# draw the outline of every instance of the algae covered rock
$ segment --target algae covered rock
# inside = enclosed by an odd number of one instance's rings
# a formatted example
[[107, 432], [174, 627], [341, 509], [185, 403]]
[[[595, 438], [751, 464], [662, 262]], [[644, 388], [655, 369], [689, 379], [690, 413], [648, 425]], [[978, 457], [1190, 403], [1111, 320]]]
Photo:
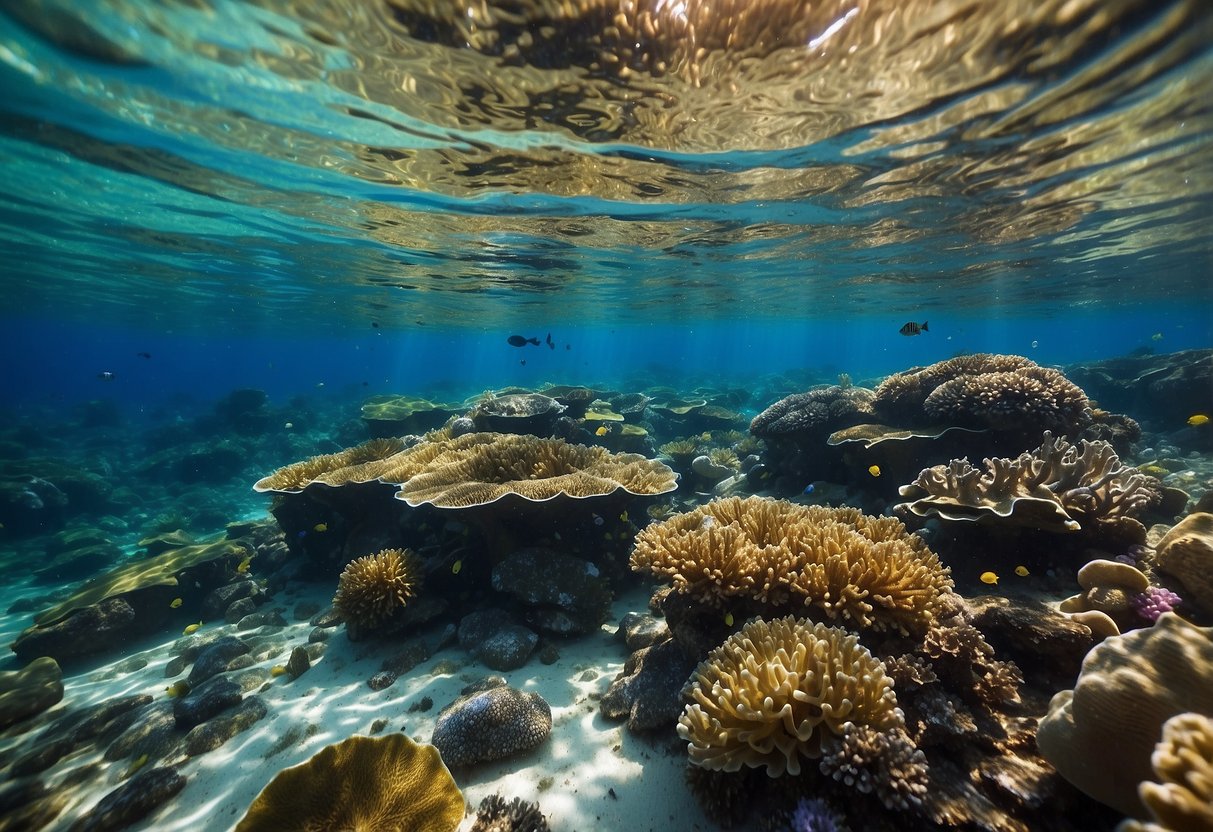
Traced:
[[509, 686], [501, 678], [491, 678], [483, 681], [491, 686], [486, 688], [473, 686], [464, 689], [464, 694], [446, 707], [439, 714], [431, 740], [449, 766], [459, 766], [506, 758], [529, 750], [541, 744], [549, 735], [552, 725], [551, 708], [538, 693], [525, 693]]
[[63, 698], [62, 674], [57, 662], [51, 657], [40, 657], [19, 671], [0, 671], [0, 730], [47, 710]]

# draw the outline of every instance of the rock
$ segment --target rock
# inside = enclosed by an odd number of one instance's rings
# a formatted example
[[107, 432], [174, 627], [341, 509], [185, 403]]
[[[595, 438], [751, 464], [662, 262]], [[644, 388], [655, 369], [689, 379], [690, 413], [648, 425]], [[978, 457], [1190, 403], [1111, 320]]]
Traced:
[[[562, 634], [594, 632], [604, 620], [609, 609], [610, 592], [597, 567], [588, 561], [550, 549], [531, 547], [516, 551], [494, 567], [492, 573], [492, 588], [509, 595], [533, 610], [528, 619], [538, 626]], [[545, 616], [543, 612], [564, 614]]]
[[307, 649], [301, 646], [296, 646], [291, 652], [286, 665], [287, 670], [289, 675], [294, 679], [298, 678], [311, 667], [311, 662]]
[[250, 646], [239, 638], [232, 636], [224, 636], [210, 643], [201, 650], [194, 661], [194, 665], [188, 678], [190, 686], [195, 687], [216, 674], [227, 670], [228, 664], [235, 657], [250, 652]]
[[151, 704], [154, 700], [150, 694], [135, 694], [99, 703], [72, 716], [70, 720], [66, 717], [55, 724], [54, 729], [71, 727], [70, 738], [77, 744], [91, 740], [99, 736], [115, 735], [124, 731], [138, 716], [139, 710]]
[[497, 684], [484, 690], [470, 692], [457, 699], [439, 713], [431, 741], [438, 749], [447, 766], [459, 766], [500, 759], [520, 754], [537, 746], [547, 738], [552, 726], [551, 708], [538, 693], [525, 693], [503, 684]]
[[706, 455], [699, 455], [692, 460], [691, 469], [697, 475], [713, 483], [719, 482], [732, 476], [735, 472], [731, 467], [715, 463]]
[[237, 630], [245, 631], [262, 627], [284, 628], [289, 624], [278, 611], [264, 611], [246, 615], [237, 621]]
[[208, 720], [241, 701], [242, 693], [240, 685], [227, 677], [217, 677], [207, 681], [192, 691], [189, 695], [177, 700], [173, 704], [173, 711], [176, 725], [183, 730], [187, 730]]
[[321, 607], [318, 603], [309, 601], [303, 601], [296, 604], [293, 611], [292, 616], [296, 621], [306, 621], [316, 615], [321, 611]]
[[372, 675], [367, 681], [368, 686], [373, 690], [378, 691], [383, 690], [392, 685], [397, 680], [397, 675], [389, 671], [381, 671]]
[[620, 621], [618, 633], [624, 640], [629, 650], [634, 651], [649, 646], [670, 636], [669, 628], [665, 621], [645, 613], [629, 612]]
[[316, 627], [323, 628], [333, 628], [338, 626], [342, 623], [342, 619], [335, 609], [331, 606], [313, 616], [309, 623]]
[[460, 646], [465, 650], [473, 651], [495, 632], [514, 623], [512, 617], [504, 610], [497, 608], [490, 608], [468, 614], [461, 619], [458, 630], [458, 638]]
[[260, 697], [250, 696], [229, 712], [218, 716], [190, 730], [184, 741], [185, 753], [190, 756], [196, 756], [219, 747], [235, 735], [249, 729], [258, 721], [265, 717], [268, 711], [267, 707]]
[[0, 729], [6, 728], [42, 712], [56, 704], [63, 698], [62, 672], [54, 658], [42, 657], [34, 660], [21, 670], [0, 672]]
[[671, 639], [637, 651], [630, 656], [624, 667], [603, 696], [600, 707], [603, 715], [609, 719], [627, 718], [628, 728], [634, 731], [671, 730], [685, 706], [681, 692], [696, 666], [696, 662], [686, 657], [675, 640]]
[[538, 635], [530, 630], [519, 625], [510, 625], [497, 631], [475, 648], [472, 652], [477, 659], [494, 670], [505, 671], [516, 669], [524, 665], [538, 642]]
[[134, 633], [135, 611], [125, 599], [114, 597], [82, 608], [60, 621], [44, 627], [31, 627], [24, 631], [12, 645], [12, 650], [25, 662], [44, 655], [60, 661], [114, 650], [125, 644]]
[[179, 738], [173, 703], [166, 701], [158, 701], [138, 712], [138, 718], [108, 746], [103, 757], [108, 761], [114, 761], [129, 757], [137, 758], [146, 754], [149, 759], [161, 759]]
[[126, 828], [145, 817], [183, 789], [187, 780], [172, 767], [158, 767], [138, 772], [121, 786], [108, 794], [92, 809], [70, 827], [70, 832], [104, 832]]
[[314, 627], [309, 633], [308, 640], [309, 643], [325, 643], [332, 635], [333, 630], [318, 627]]
[[76, 743], [72, 741], [70, 737], [61, 737], [47, 742], [41, 741], [37, 742], [32, 750], [14, 760], [9, 768], [8, 775], [12, 777], [24, 777], [42, 772], [54, 765], [61, 759], [76, 748]]
[[1049, 679], [1049, 687], [1059, 689], [1077, 676], [1084, 658], [1096, 641], [1087, 626], [1036, 601], [1025, 598], [1010, 599], [1000, 596], [981, 596], [965, 601], [971, 623], [983, 633], [998, 656], [1009, 658], [1024, 667], [1032, 667], [1042, 683]]
[[226, 610], [235, 602], [246, 599], [251, 600], [258, 598], [262, 593], [260, 587], [251, 578], [222, 586], [216, 588], [207, 594], [202, 602], [201, 613], [204, 620], [213, 620], [224, 616]]
[[537, 655], [541, 664], [548, 665], [555, 664], [560, 658], [560, 654], [558, 649], [552, 642], [547, 642], [540, 646]]
[[223, 613], [223, 619], [225, 623], [230, 624], [236, 623], [249, 616], [253, 615], [256, 611], [256, 603], [250, 598], [244, 598], [233, 602]]

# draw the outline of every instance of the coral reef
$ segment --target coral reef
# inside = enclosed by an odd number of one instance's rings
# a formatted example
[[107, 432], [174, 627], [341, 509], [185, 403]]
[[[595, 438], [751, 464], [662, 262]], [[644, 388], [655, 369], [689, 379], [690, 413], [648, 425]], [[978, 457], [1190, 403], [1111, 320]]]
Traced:
[[367, 399], [361, 407], [361, 415], [372, 437], [382, 438], [421, 433], [439, 428], [449, 419], [462, 413], [463, 409], [460, 405], [432, 401], [416, 397], [400, 395], [379, 395]]
[[468, 414], [479, 431], [498, 432], [522, 435], [548, 436], [552, 434], [557, 418], [566, 410], [565, 406], [552, 397], [538, 393], [509, 393], [502, 395], [488, 395], [476, 404]]
[[1050, 702], [1048, 715], [1040, 722], [1037, 740], [1041, 752], [1060, 774], [1091, 797], [1127, 815], [1141, 817], [1146, 809], [1137, 796], [1137, 784], [1150, 778], [1150, 755], [1167, 719], [1191, 710], [1213, 717], [1213, 699], [1207, 694], [1213, 687], [1213, 628], [1199, 628], [1170, 613], [1164, 613], [1154, 626], [1107, 638], [1087, 655], [1073, 690], [1060, 691]]
[[1015, 459], [986, 459], [984, 472], [962, 458], [923, 470], [915, 481], [898, 489], [908, 501], [894, 507], [921, 517], [937, 516], [950, 521], [987, 521], [1017, 524], [1059, 532], [1079, 531], [1088, 524], [1136, 515], [1161, 500], [1158, 481], [1122, 463], [1109, 443], [1084, 441], [1078, 447], [1046, 431], [1040, 448]]
[[755, 436], [766, 439], [801, 434], [812, 435], [822, 439], [832, 431], [869, 420], [872, 416], [873, 391], [861, 387], [833, 385], [787, 396], [768, 407], [751, 420], [749, 430]]
[[852, 508], [807, 507], [783, 501], [752, 497], [721, 499], [665, 521], [649, 525], [637, 535], [631, 561], [633, 570], [650, 572], [673, 582], [675, 590], [712, 606], [734, 597], [755, 599], [774, 608], [812, 606], [831, 618], [848, 620], [861, 627], [919, 633], [931, 625], [940, 596], [952, 588], [949, 572], [920, 538], [907, 534], [903, 525], [895, 519], [869, 517]]
[[536, 693], [525, 693], [509, 686], [499, 677], [490, 677], [477, 684], [463, 689], [462, 695], [439, 712], [431, 741], [448, 765], [459, 766], [506, 758], [529, 750], [541, 744], [549, 735], [552, 725], [551, 709], [547, 702]]
[[1208, 612], [1213, 613], [1213, 513], [1197, 512], [1186, 517], [1172, 528], [1158, 543], [1154, 559], [1154, 566], [1158, 571], [1172, 576], [1178, 580], [1189, 599], [1197, 603]]
[[480, 803], [471, 832], [549, 832], [549, 826], [538, 805], [516, 797], [508, 802], [498, 794], [486, 796]]
[[1058, 609], [1064, 613], [1102, 612], [1112, 619], [1119, 632], [1129, 628], [1135, 616], [1134, 598], [1145, 597], [1150, 587], [1148, 577], [1134, 566], [1122, 562], [1103, 559], [1096, 559], [1087, 563], [1078, 571], [1077, 580], [1082, 592], [1063, 600]]
[[420, 582], [420, 569], [415, 557], [410, 550], [386, 549], [374, 554], [355, 559], [346, 566], [340, 577], [333, 603], [334, 607], [346, 623], [352, 638], [357, 633], [378, 627], [398, 613], [418, 593]]
[[858, 643], [858, 637], [843, 630], [789, 616], [769, 622], [754, 618], [710, 654], [689, 680], [683, 694], [691, 700], [679, 719], [678, 736], [687, 741], [690, 760], [697, 765], [714, 770], [735, 771], [744, 766], [765, 768], [769, 777], [800, 773], [802, 758], [819, 758], [825, 750], [833, 749], [849, 724], [867, 725], [882, 732], [903, 725], [891, 681], [886, 677], [882, 663]]
[[[298, 493], [326, 474], [330, 475], [367, 462], [380, 461], [404, 449], [405, 443], [401, 439], [378, 438], [337, 453], [320, 455], [278, 469], [254, 483], [253, 490], [259, 492], [288, 493]], [[335, 480], [325, 484], [339, 484]], [[371, 476], [364, 482], [376, 478]]]
[[327, 747], [302, 764], [281, 771], [256, 798], [236, 827], [237, 832], [292, 829], [408, 829], [420, 832], [452, 832], [459, 824], [465, 812], [463, 797], [434, 746], [419, 745], [404, 735], [395, 733], [376, 738], [356, 736]]
[[1151, 760], [1156, 782], [1143, 782], [1139, 787], [1139, 794], [1154, 822], [1145, 824], [1131, 820], [1118, 825], [1116, 832], [1213, 832], [1213, 719], [1196, 713], [1183, 713], [1169, 719], [1163, 724], [1162, 738], [1154, 750]]
[[843, 727], [841, 742], [822, 757], [819, 766], [821, 772], [865, 794], [874, 792], [886, 808], [895, 811], [905, 811], [921, 806], [927, 790], [927, 759], [900, 726], [884, 730], [875, 730], [871, 725], [847, 723]]

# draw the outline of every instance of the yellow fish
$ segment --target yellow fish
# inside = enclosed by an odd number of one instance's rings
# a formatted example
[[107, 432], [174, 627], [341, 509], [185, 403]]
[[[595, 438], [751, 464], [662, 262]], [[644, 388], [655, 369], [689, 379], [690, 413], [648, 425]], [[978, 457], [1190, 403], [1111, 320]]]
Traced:
[[243, 574], [247, 573], [252, 561], [252, 556], [247, 556], [237, 565], [236, 570], [238, 573]]
[[629, 523], [629, 516], [627, 511], [625, 509], [619, 516], [620, 521], [624, 523]]
[[608, 434], [610, 430], [607, 426], [603, 425], [598, 427], [595, 431], [595, 435], [599, 437], [604, 436]]
[[190, 635], [194, 633], [203, 626], [203, 622], [200, 620], [198, 623], [189, 625], [183, 629], [183, 635]]
[[1210, 420], [1208, 416], [1204, 414], [1195, 414], [1187, 419], [1187, 424], [1191, 426], [1199, 426], [1207, 424]]
[[326, 532], [328, 529], [327, 523], [322, 523], [314, 524], [313, 531], [320, 533], [321, 532]]
[[459, 574], [462, 567], [462, 560], [458, 558], [453, 564], [451, 568], [451, 572], [456, 575]]
[[126, 776], [129, 777], [141, 769], [149, 760], [149, 755], [145, 753], [134, 760], [126, 772]]
[[179, 608], [183, 602], [183, 598], [177, 597], [170, 602], [170, 608], [175, 609]]
[[1021, 577], [1025, 577], [1029, 575], [1029, 571], [1024, 565], [1016, 566], [1014, 570], [1015, 574]]
[[189, 683], [183, 680], [182, 681], [178, 681], [165, 688], [166, 694], [171, 698], [182, 696], [190, 692], [190, 688]]
[[980, 580], [984, 583], [992, 585], [996, 585], [999, 579], [996, 573], [987, 570], [980, 575]]
[[270, 675], [273, 677], [277, 677], [286, 674], [289, 670], [283, 665], [276, 665], [270, 668]]
[[732, 626], [734, 622], [734, 618], [732, 612], [727, 612], [724, 617], [724, 621], [727, 626]]
[[874, 477], [879, 477], [881, 474], [881, 468], [877, 465], [872, 465], [867, 469], [870, 474]]

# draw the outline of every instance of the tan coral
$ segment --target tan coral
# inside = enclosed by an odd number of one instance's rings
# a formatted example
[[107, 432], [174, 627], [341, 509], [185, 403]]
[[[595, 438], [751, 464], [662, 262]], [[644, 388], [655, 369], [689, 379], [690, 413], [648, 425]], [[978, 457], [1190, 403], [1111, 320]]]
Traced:
[[440, 452], [428, 461], [423, 471], [405, 480], [396, 496], [412, 506], [427, 504], [442, 508], [462, 508], [489, 504], [511, 495], [534, 501], [545, 501], [561, 496], [585, 498], [609, 495], [620, 490], [637, 495], [659, 495], [676, 489], [676, 475], [668, 466], [637, 454], [614, 454], [604, 448], [571, 444], [559, 439], [542, 439], [526, 435], [479, 433], [466, 435], [444, 442]]
[[410, 550], [386, 549], [375, 554], [355, 559], [346, 566], [340, 577], [333, 605], [352, 632], [375, 628], [399, 612], [418, 592], [420, 581], [420, 570], [417, 562]]
[[909, 811], [921, 806], [928, 790], [928, 770], [925, 755], [916, 747], [904, 728], [896, 727], [881, 731], [870, 726], [850, 723], [844, 726], [842, 739], [836, 748], [824, 754], [819, 765], [821, 772], [865, 794], [874, 792], [887, 809], [898, 812]]
[[1137, 796], [1137, 785], [1151, 777], [1150, 756], [1166, 719], [1189, 710], [1213, 717], [1213, 628], [1199, 628], [1168, 611], [1153, 626], [1106, 639], [1088, 653], [1074, 689], [1059, 692], [1050, 703], [1048, 715], [1040, 722], [1037, 739], [1041, 753], [1066, 779], [1093, 798], [1131, 816], [1143, 816], [1145, 808]]
[[675, 589], [705, 603], [716, 604], [729, 597], [743, 596], [776, 606], [813, 606], [831, 618], [849, 620], [862, 627], [920, 633], [931, 625], [941, 596], [953, 588], [949, 573], [921, 538], [906, 533], [904, 525], [894, 518], [869, 517], [852, 508], [809, 507], [779, 500], [751, 497], [721, 499], [660, 523], [651, 524], [638, 534], [631, 560], [633, 570], [646, 570], [673, 583]]
[[1178, 579], [1187, 596], [1208, 611], [1213, 612], [1213, 514], [1206, 512], [1196, 512], [1186, 517], [1172, 528], [1157, 545], [1154, 564], [1157, 569]]
[[[1082, 592], [1063, 600], [1058, 607], [1061, 612], [1070, 614], [1094, 612], [1103, 613], [1112, 620], [1117, 632], [1128, 627], [1133, 621], [1132, 598], [1149, 589], [1149, 579], [1145, 574], [1130, 564], [1104, 559], [1095, 559], [1084, 565], [1077, 574], [1077, 580]], [[1087, 623], [1095, 634], [1097, 625], [1105, 623], [1099, 620], [1086, 619], [1082, 623]]]
[[283, 830], [411, 830], [415, 832], [451, 832], [457, 828], [465, 813], [463, 796], [433, 745], [419, 745], [401, 733], [375, 738], [355, 736], [323, 749], [305, 763], [280, 771], [258, 796], [235, 828], [237, 832], [279, 832]]
[[692, 676], [683, 694], [691, 700], [680, 717], [677, 732], [687, 743], [691, 763], [711, 770], [738, 771], [743, 767], [764, 767], [769, 777], [800, 773], [802, 758], [818, 758], [837, 743], [848, 724], [866, 725], [881, 731], [904, 727], [892, 686], [881, 663], [847, 631], [789, 616], [769, 622], [754, 618], [709, 654]]
[[324, 475], [353, 466], [387, 457], [404, 449], [404, 441], [397, 439], [373, 439], [365, 443], [337, 453], [321, 455], [280, 468], [257, 482], [253, 487], [256, 492], [298, 493]]
[[1213, 832], [1213, 719], [1196, 713], [1184, 713], [1170, 718], [1163, 726], [1162, 738], [1154, 750], [1151, 760], [1156, 782], [1143, 782], [1139, 787], [1139, 794], [1155, 823], [1143, 823], [1133, 820], [1122, 822], [1115, 832]]

